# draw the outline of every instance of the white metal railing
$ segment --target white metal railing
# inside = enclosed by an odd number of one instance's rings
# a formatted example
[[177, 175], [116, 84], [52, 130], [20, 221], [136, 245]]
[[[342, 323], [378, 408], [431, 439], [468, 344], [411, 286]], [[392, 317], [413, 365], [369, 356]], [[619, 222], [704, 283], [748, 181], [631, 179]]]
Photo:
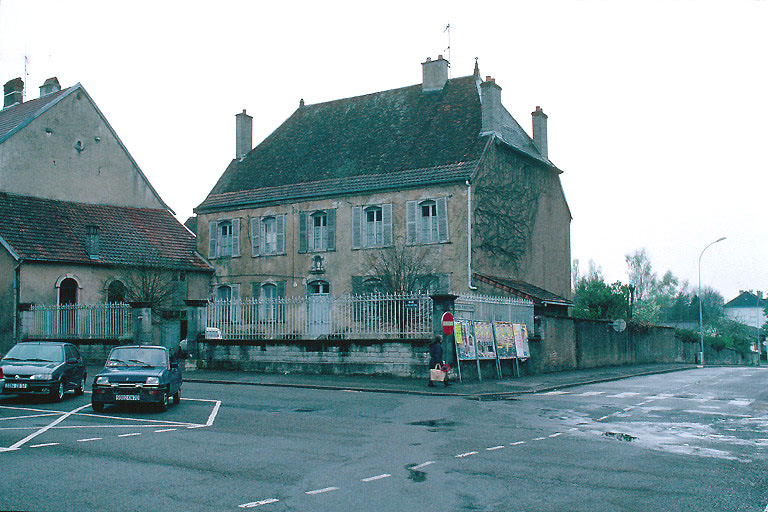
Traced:
[[304, 297], [278, 298], [251, 298], [240, 300], [222, 300], [208, 301], [206, 327], [219, 329], [223, 339], [272, 339], [277, 338], [300, 339], [315, 339], [321, 337], [344, 339], [376, 339], [429, 338], [432, 334], [432, 300], [429, 296], [417, 294], [378, 294], [374, 295], [349, 295], [338, 297], [326, 295], [312, 295]]
[[56, 305], [32, 305], [30, 310], [22, 313], [22, 338], [27, 339], [123, 339], [132, 336], [131, 307], [127, 304], [105, 304], [86, 305], [78, 304]]
[[501, 321], [526, 324], [531, 330], [534, 325], [534, 306], [532, 301], [520, 298], [495, 296], [476, 294], [462, 294], [455, 302], [455, 319], [460, 320], [467, 320], [491, 322]]

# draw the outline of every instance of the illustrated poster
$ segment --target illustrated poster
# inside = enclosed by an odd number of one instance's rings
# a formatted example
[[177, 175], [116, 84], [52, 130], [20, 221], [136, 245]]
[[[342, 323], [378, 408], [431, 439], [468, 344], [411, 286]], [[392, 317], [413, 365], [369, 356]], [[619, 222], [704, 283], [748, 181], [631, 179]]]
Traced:
[[476, 359], [476, 347], [474, 338], [470, 324], [464, 321], [454, 321], [454, 334], [457, 350], [457, 358], [460, 360], [472, 360]]
[[474, 322], [474, 328], [475, 340], [477, 344], [478, 359], [496, 359], [496, 353], [493, 332], [493, 325], [489, 322]]
[[516, 357], [515, 337], [513, 324], [506, 322], [494, 322], [493, 326], [496, 338], [498, 357], [501, 359], [512, 359]]
[[530, 357], [527, 328], [525, 324], [514, 324], [515, 337], [515, 341], [516, 351], [520, 359], [526, 359]]

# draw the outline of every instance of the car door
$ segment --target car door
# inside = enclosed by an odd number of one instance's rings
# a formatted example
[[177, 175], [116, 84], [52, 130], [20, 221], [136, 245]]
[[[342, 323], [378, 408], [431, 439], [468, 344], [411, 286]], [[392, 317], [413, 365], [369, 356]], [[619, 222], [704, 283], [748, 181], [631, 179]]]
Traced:
[[[72, 381], [74, 386], [77, 386], [84, 379], [85, 375], [85, 365], [79, 352], [74, 345], [69, 345], [71, 352], [71, 360], [73, 360]], [[69, 355], [67, 360], [70, 360]]]
[[169, 387], [171, 395], [175, 394], [180, 389], [182, 381], [182, 376], [181, 367], [177, 358], [171, 356], [170, 360], [169, 379]]

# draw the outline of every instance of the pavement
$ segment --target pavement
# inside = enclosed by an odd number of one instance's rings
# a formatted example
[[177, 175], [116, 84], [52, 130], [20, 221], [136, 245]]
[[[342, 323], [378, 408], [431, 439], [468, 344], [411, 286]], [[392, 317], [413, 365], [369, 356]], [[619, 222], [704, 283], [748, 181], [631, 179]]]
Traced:
[[[545, 392], [593, 383], [607, 382], [640, 376], [687, 370], [698, 366], [687, 364], [656, 364], [615, 366], [523, 376], [516, 378], [453, 381], [445, 388], [441, 383], [433, 387], [427, 387], [427, 378], [421, 379], [385, 376], [354, 376], [258, 373], [242, 371], [197, 369], [188, 364], [184, 372], [184, 381], [188, 382], [275, 387], [285, 387], [419, 395], [454, 396], [478, 400], [493, 400], [516, 395]], [[99, 371], [100, 367], [88, 367], [88, 373], [91, 377]]]

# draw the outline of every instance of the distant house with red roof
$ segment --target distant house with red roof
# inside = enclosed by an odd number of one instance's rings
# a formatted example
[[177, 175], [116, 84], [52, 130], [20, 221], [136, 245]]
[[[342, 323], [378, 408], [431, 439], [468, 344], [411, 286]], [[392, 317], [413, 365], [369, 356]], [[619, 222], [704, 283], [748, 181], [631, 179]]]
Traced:
[[197, 251], [195, 236], [176, 220], [172, 212], [159, 196], [92, 99], [80, 84], [62, 90], [56, 78], [49, 79], [41, 86], [39, 98], [22, 101], [24, 83], [18, 78], [5, 83], [3, 108], [0, 112], [0, 351], [4, 351], [19, 334], [19, 308], [26, 304], [91, 304], [122, 300], [125, 288], [123, 273], [141, 263], [169, 270], [179, 283], [177, 300], [207, 298], [212, 268]]
[[533, 299], [558, 313], [570, 306], [570, 213], [560, 181], [561, 172], [548, 158], [546, 116], [538, 106], [532, 114], [533, 136], [527, 134], [501, 103], [501, 87], [491, 78], [481, 79], [477, 64], [472, 75], [449, 79], [449, 63], [441, 57], [422, 63], [422, 84], [316, 104], [301, 103], [288, 119], [252, 149], [252, 120], [244, 111], [236, 116], [236, 155], [204, 201], [195, 209], [199, 251], [216, 267], [215, 290], [218, 298], [292, 296], [359, 293], [381, 289], [383, 259], [395, 265], [410, 258], [418, 259], [425, 289], [441, 292], [511, 294]]

